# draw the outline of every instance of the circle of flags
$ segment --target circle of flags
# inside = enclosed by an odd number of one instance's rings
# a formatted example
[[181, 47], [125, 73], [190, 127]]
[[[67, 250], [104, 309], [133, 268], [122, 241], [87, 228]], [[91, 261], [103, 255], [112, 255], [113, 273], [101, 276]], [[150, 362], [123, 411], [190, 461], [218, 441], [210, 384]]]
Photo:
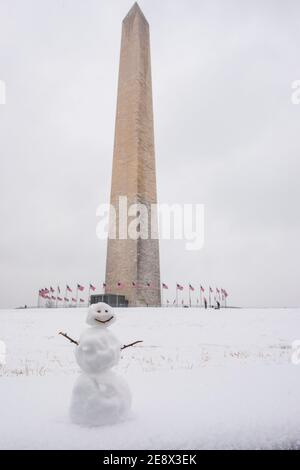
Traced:
[[[202, 307], [227, 307], [227, 303], [228, 293], [226, 289], [216, 287], [214, 290], [210, 285], [207, 290], [200, 284], [198, 289], [190, 283], [186, 285], [189, 300], [188, 305], [185, 305], [184, 299], [179, 300], [179, 293], [185, 292], [185, 287], [179, 283], [176, 283], [176, 296], [173, 302], [168, 299], [164, 302], [164, 291], [169, 291], [169, 286], [163, 282], [160, 287], [162, 298], [162, 306], [167, 305], [178, 305], [191, 306], [196, 305]], [[96, 291], [97, 287], [90, 283], [87, 289], [78, 282], [74, 290], [66, 283], [63, 297], [61, 294], [62, 291], [59, 285], [56, 289], [52, 287], [40, 289], [38, 295], [38, 307], [42, 307], [42, 300], [46, 301], [44, 306], [57, 307], [62, 307], [84, 305], [89, 305], [91, 293]], [[116, 286], [117, 290], [129, 287], [137, 288], [158, 289], [154, 284], [149, 281], [142, 283], [133, 281], [128, 285], [121, 281], [117, 281]], [[84, 291], [88, 292], [87, 300], [78, 295]], [[100, 289], [105, 290], [106, 286], [106, 282], [102, 282]], [[196, 301], [191, 296], [198, 292]], [[68, 293], [72, 294], [70, 299]]]

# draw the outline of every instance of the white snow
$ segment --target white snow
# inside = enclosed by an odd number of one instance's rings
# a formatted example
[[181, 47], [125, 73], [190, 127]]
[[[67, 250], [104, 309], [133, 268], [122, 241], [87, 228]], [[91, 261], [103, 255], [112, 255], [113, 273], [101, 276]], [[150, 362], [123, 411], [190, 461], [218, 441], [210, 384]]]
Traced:
[[92, 327], [85, 330], [81, 335], [79, 341], [79, 345], [74, 347], [75, 357], [78, 365], [86, 374], [97, 374], [102, 372], [117, 365], [119, 361], [121, 353], [121, 345], [117, 338], [109, 331], [100, 327]]
[[79, 424], [85, 426], [102, 426], [110, 424], [114, 424], [124, 421], [128, 414], [131, 404], [131, 394], [128, 386], [121, 376], [110, 370], [93, 375], [82, 373], [78, 378], [73, 389], [70, 411], [70, 416], [73, 423]]
[[112, 307], [104, 303], [98, 303], [90, 306], [88, 310], [87, 319], [86, 321], [88, 325], [93, 326], [101, 327], [104, 329], [116, 322], [116, 314]]
[[138, 339], [145, 342], [122, 352], [120, 363], [113, 369], [127, 380], [133, 395], [132, 414], [126, 422], [100, 428], [86, 428], [71, 423], [68, 414], [70, 397], [79, 369], [74, 357], [74, 346], [57, 333], [61, 330], [78, 341], [84, 327], [87, 309], [12, 310], [0, 310], [0, 338], [7, 346], [7, 364], [0, 367], [0, 449], [147, 449], [300, 448], [300, 367], [291, 363], [292, 343], [300, 337], [300, 309], [224, 310], [179, 309], [117, 309], [118, 321], [109, 328], [125, 345]]

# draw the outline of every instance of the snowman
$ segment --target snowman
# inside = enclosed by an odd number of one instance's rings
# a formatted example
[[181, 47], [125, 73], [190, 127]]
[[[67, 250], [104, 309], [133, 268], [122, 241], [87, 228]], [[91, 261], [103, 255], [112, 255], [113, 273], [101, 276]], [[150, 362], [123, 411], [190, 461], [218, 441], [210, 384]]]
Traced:
[[82, 371], [74, 386], [71, 403], [70, 414], [72, 422], [80, 425], [97, 426], [112, 424], [124, 419], [130, 410], [131, 402], [131, 394], [126, 382], [111, 369], [119, 363], [121, 351], [121, 345], [118, 340], [107, 328], [116, 321], [116, 315], [111, 307], [104, 303], [90, 305], [86, 322], [91, 326], [83, 332], [75, 348], [75, 358]]

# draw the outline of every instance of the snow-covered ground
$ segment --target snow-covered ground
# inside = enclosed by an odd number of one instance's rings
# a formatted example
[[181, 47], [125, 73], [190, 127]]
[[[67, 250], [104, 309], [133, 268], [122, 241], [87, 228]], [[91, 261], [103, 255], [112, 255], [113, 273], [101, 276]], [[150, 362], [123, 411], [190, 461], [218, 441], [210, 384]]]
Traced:
[[221, 311], [177, 308], [150, 309], [118, 309], [118, 320], [110, 329], [125, 343], [143, 339], [143, 344], [124, 350], [117, 371], [125, 377], [131, 388], [134, 400], [130, 419], [117, 425], [100, 428], [83, 428], [69, 423], [68, 410], [72, 389], [79, 371], [74, 358], [74, 347], [57, 332], [62, 331], [77, 339], [85, 327], [86, 309], [0, 310], [0, 339], [7, 344], [6, 365], [0, 366], [0, 449], [185, 449], [238, 448], [300, 448], [300, 367], [291, 363], [292, 342], [300, 338], [300, 309], [229, 309]]

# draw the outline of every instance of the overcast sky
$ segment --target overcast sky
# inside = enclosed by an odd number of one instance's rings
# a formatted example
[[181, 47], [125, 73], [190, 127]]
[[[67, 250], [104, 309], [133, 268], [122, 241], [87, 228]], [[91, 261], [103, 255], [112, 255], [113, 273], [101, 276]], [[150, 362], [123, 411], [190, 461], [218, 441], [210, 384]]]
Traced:
[[[161, 279], [171, 286], [177, 282], [218, 286], [228, 289], [231, 304], [247, 306], [300, 306], [299, 206], [300, 194], [300, 141], [299, 137], [300, 107], [291, 104], [291, 83], [300, 78], [299, 54], [300, 46], [300, 2], [273, 0], [140, 0], [140, 5], [151, 26], [153, 89], [155, 121], [158, 194], [160, 203], [202, 203], [206, 205], [205, 244], [200, 252], [186, 252], [184, 241], [161, 242]], [[121, 28], [121, 22], [134, 2], [122, 0], [0, 0], [0, 79], [5, 80], [7, 88], [7, 105], [0, 105], [0, 219], [1, 287], [0, 308], [35, 304], [39, 287], [92, 282], [100, 287], [105, 275], [106, 243], [96, 238], [96, 210], [99, 204], [109, 202]], [[174, 289], [169, 292], [170, 301], [174, 299]]]

